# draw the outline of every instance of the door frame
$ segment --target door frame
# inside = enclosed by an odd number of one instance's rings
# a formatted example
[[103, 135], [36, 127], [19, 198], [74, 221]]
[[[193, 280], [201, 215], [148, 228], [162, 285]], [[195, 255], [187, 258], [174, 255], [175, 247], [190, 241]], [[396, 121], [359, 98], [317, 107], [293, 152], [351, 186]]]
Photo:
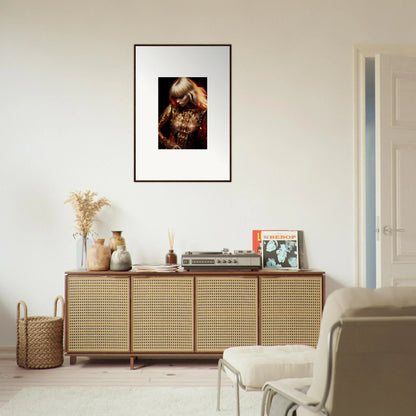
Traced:
[[[366, 287], [366, 262], [367, 258], [366, 247], [366, 230], [367, 226], [366, 215], [366, 127], [365, 86], [365, 58], [373, 58], [378, 54], [416, 56], [416, 45], [354, 45], [354, 167], [354, 254], [355, 286], [362, 287]], [[375, 279], [379, 284], [379, 276]], [[380, 180], [377, 176], [375, 180]]]

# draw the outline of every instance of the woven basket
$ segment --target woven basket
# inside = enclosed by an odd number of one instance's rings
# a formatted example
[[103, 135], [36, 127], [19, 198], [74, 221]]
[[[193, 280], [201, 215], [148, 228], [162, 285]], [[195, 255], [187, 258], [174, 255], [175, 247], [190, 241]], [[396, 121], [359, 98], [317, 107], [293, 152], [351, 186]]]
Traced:
[[[64, 357], [63, 354], [63, 328], [64, 300], [62, 296], [58, 296], [55, 300], [53, 317], [45, 316], [27, 316], [27, 304], [23, 301], [19, 301], [17, 307], [17, 340], [16, 359], [18, 366], [25, 368], [31, 368], [36, 369], [57, 367], [63, 364]], [[60, 299], [62, 302], [62, 317], [57, 317], [57, 304]], [[23, 306], [24, 313], [24, 317], [20, 318], [20, 310]]]

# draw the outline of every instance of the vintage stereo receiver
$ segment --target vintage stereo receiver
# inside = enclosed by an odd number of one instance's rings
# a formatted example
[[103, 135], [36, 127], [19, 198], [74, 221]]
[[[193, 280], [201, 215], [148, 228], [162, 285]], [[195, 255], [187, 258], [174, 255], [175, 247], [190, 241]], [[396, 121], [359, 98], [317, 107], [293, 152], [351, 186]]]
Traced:
[[184, 269], [189, 271], [208, 270], [214, 271], [217, 270], [225, 270], [248, 271], [260, 269], [262, 264], [261, 256], [250, 250], [235, 250], [233, 254], [227, 249], [223, 249], [223, 252], [195, 252], [189, 251], [182, 255], [181, 264]]

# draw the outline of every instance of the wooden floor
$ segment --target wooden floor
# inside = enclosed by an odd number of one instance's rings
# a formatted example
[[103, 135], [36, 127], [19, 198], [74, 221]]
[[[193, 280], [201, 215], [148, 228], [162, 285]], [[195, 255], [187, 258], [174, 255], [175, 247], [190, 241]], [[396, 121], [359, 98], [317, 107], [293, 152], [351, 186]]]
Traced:
[[[50, 369], [24, 369], [17, 366], [14, 353], [0, 354], [0, 407], [12, 398], [22, 388], [34, 386], [172, 386], [180, 387], [185, 386], [216, 386], [217, 380], [217, 360], [188, 359], [184, 360], [157, 360], [135, 361], [135, 370], [130, 370], [130, 363], [128, 358], [119, 359], [99, 358], [101, 359], [79, 357], [75, 365], [70, 365], [67, 356], [63, 366]], [[231, 381], [224, 374], [222, 378], [223, 385], [232, 385]]]

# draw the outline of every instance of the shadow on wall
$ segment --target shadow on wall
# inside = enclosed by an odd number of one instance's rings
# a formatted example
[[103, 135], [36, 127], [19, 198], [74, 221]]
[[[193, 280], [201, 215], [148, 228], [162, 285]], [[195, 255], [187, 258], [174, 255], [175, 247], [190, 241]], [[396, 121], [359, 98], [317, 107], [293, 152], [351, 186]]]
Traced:
[[[17, 313], [13, 316], [11, 316], [10, 311], [6, 307], [0, 300], [0, 315], [1, 319], [0, 326], [0, 347], [8, 346], [12, 346], [16, 345], [16, 339], [6, 339], [5, 334], [11, 334], [16, 333], [16, 327]], [[17, 302], [16, 304], [16, 312], [17, 310]]]
[[299, 243], [298, 241], [299, 247], [299, 260], [300, 264], [303, 269], [307, 269], [308, 267], [308, 260], [306, 247], [303, 230], [300, 230], [298, 235]]
[[328, 295], [338, 289], [345, 287], [345, 286], [341, 284], [337, 281], [333, 279], [326, 274], [325, 279], [326, 283], [325, 292], [326, 297], [328, 297]]
[[[299, 230], [299, 258], [301, 266], [304, 270], [309, 268], [308, 261], [307, 244], [305, 242], [304, 232]], [[345, 286], [328, 276], [327, 272], [325, 275], [325, 295], [326, 297], [331, 293], [336, 290], [344, 287]]]

